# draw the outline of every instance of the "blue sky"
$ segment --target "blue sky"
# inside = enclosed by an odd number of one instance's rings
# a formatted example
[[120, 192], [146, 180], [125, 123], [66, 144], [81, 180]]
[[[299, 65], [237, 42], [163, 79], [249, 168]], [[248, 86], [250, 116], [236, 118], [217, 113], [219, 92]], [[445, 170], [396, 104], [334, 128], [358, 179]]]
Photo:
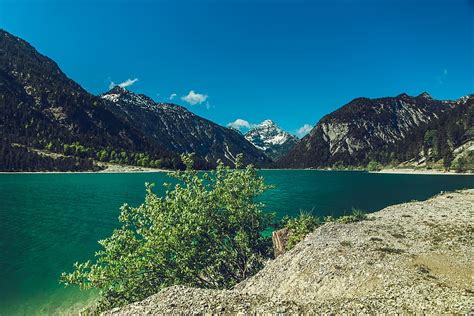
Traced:
[[148, 95], [159, 101], [169, 101], [170, 96], [175, 95], [172, 101], [184, 105], [194, 112], [223, 125], [238, 119], [254, 124], [269, 118], [287, 130], [294, 133], [306, 124], [313, 125], [323, 116], [359, 96], [376, 97], [396, 95], [405, 92], [414, 96], [426, 90], [435, 98], [452, 99], [474, 92], [474, 0], [425, 1], [407, 0], [394, 1], [390, 0], [260, 1], [241, 0], [205, 1], [83, 1], [0, 0], [0, 27], [28, 41], [42, 53], [54, 59], [66, 74], [95, 95], [106, 91], [112, 82], [129, 84], [127, 89]]

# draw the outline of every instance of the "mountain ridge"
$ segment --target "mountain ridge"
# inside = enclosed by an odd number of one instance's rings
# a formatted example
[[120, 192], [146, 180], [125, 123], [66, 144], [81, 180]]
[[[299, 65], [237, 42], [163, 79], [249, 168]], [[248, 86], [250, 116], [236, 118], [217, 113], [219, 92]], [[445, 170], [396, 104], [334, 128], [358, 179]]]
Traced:
[[[56, 62], [40, 53], [27, 42], [5, 31], [0, 29], [0, 109], [4, 119], [0, 124], [0, 171], [32, 171], [45, 170], [60, 171], [97, 170], [97, 161], [146, 167], [155, 167], [174, 169], [183, 167], [179, 157], [181, 153], [195, 153], [195, 168], [205, 169], [214, 167], [218, 159], [232, 166], [238, 153], [243, 153], [245, 162], [260, 166], [280, 168], [312, 168], [365, 167], [373, 161], [386, 165], [410, 164], [416, 167], [455, 168], [459, 170], [474, 168], [473, 146], [474, 138], [474, 95], [467, 95], [456, 100], [435, 100], [426, 91], [414, 97], [404, 93], [392, 97], [374, 98], [356, 98], [335, 111], [324, 116], [309, 133], [299, 141], [270, 120], [266, 120], [244, 135], [239, 132], [198, 116], [180, 105], [155, 101], [146, 95], [134, 93], [118, 86], [99, 96], [92, 95], [63, 73]], [[39, 155], [47, 151], [59, 155]]]
[[[276, 167], [289, 168], [322, 168], [344, 166], [366, 166], [371, 160], [382, 161], [389, 164], [390, 157], [385, 157], [383, 153], [389, 155], [393, 153], [393, 158], [400, 158], [394, 152], [395, 148], [402, 148], [404, 143], [410, 143], [408, 136], [415, 131], [422, 132], [431, 124], [451, 114], [459, 101], [443, 100], [434, 100], [428, 93], [424, 92], [414, 97], [403, 93], [394, 97], [386, 97], [373, 99], [365, 98], [356, 98], [340, 108], [324, 116], [306, 136], [285, 156], [276, 162]], [[422, 150], [421, 146], [418, 150]]]
[[155, 140], [158, 144], [172, 152], [185, 153], [192, 153], [211, 167], [215, 166], [216, 161], [220, 160], [229, 165], [233, 165], [237, 154], [243, 153], [243, 163], [265, 163], [270, 161], [260, 150], [257, 149], [240, 134], [231, 129], [224, 127], [197, 115], [182, 106], [171, 103], [157, 102], [144, 94], [137, 94], [120, 87], [115, 87], [109, 91], [99, 96], [111, 102], [106, 105], [115, 114], [139, 129], [148, 137]]

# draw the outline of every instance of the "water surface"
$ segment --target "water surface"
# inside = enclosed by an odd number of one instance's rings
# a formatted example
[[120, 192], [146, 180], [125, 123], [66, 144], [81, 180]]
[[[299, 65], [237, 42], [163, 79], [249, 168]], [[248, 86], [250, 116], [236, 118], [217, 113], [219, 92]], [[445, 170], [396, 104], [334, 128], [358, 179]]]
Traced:
[[[64, 289], [58, 282], [61, 271], [70, 271], [73, 262], [90, 259], [98, 248], [97, 240], [108, 237], [118, 222], [119, 207], [126, 202], [135, 207], [142, 202], [145, 194], [144, 182], [156, 182], [155, 193], [163, 192], [161, 184], [169, 179], [165, 173], [136, 173], [114, 174], [0, 174], [0, 315], [16, 315], [49, 314], [81, 305], [96, 294], [91, 292], [81, 292], [73, 288]], [[474, 176], [376, 174], [361, 172], [300, 170], [261, 171], [267, 183], [276, 186], [260, 198], [267, 204], [267, 210], [276, 213], [278, 217], [297, 214], [302, 210], [310, 211], [319, 216], [348, 214], [353, 207], [372, 212], [389, 205], [417, 199], [421, 200], [443, 191], [474, 187]]]

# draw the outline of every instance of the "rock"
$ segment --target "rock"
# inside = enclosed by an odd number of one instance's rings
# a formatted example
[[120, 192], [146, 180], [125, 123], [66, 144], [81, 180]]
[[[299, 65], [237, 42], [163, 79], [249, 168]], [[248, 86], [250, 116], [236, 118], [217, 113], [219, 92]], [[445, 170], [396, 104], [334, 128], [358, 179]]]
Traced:
[[[329, 223], [318, 228], [292, 249], [270, 262], [258, 273], [229, 290], [198, 289], [181, 286], [170, 287], [140, 302], [106, 312], [105, 315], [176, 314], [193, 314], [196, 310], [200, 314], [364, 314], [472, 314], [474, 307], [474, 280], [471, 275], [474, 268], [474, 189], [450, 193], [451, 199], [442, 194], [423, 202], [412, 202], [388, 207], [374, 214], [367, 215], [369, 220], [353, 223]], [[285, 232], [276, 232], [275, 237], [278, 245], [283, 245]], [[345, 240], [346, 246], [340, 244]]]

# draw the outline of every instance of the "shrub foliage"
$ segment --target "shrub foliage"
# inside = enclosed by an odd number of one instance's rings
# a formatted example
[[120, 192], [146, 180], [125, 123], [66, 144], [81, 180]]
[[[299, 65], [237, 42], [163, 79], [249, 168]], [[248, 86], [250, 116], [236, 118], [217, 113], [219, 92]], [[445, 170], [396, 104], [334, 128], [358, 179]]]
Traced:
[[146, 185], [147, 194], [144, 203], [138, 207], [122, 206], [119, 218], [121, 225], [110, 237], [99, 242], [103, 249], [95, 254], [97, 260], [74, 264], [74, 272], [61, 274], [61, 282], [67, 285], [78, 285], [84, 289], [95, 288], [100, 289], [99, 309], [103, 310], [141, 300], [165, 287], [178, 284], [207, 288], [225, 288], [230, 287], [261, 269], [264, 261], [270, 252], [270, 243], [260, 233], [270, 225], [271, 217], [262, 212], [263, 204], [255, 202], [255, 198], [267, 188], [263, 180], [252, 166], [241, 168], [239, 156], [235, 169], [231, 169], [220, 163], [215, 171], [208, 173], [199, 173], [192, 169], [192, 160], [190, 156], [182, 156], [183, 161], [187, 166], [187, 170], [169, 173], [179, 181], [176, 185], [166, 184], [166, 192], [163, 198], [152, 192], [153, 185]]
[[374, 161], [370, 161], [367, 166], [367, 170], [370, 171], [379, 171], [383, 169], [383, 165], [381, 163]]
[[296, 244], [305, 238], [305, 236], [313, 231], [322, 224], [321, 220], [317, 217], [309, 213], [301, 212], [298, 217], [291, 218], [287, 216], [282, 219], [283, 227], [288, 228], [289, 234], [287, 245], [288, 250], [292, 249]]
[[334, 222], [346, 224], [366, 220], [367, 218], [366, 213], [362, 211], [357, 209], [353, 209], [351, 215], [346, 215], [336, 218], [332, 216], [327, 216], [322, 220], [318, 217], [306, 212], [301, 212], [299, 216], [293, 218], [286, 216], [281, 221], [280, 226], [288, 229], [289, 235], [288, 234], [287, 250], [291, 249], [299, 242], [305, 238], [308, 234], [312, 232], [317, 228], [325, 223]]

